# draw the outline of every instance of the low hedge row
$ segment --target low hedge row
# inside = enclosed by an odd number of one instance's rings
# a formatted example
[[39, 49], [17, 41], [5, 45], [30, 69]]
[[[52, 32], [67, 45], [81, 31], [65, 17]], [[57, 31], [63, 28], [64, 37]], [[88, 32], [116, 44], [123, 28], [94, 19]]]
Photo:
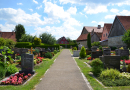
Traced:
[[57, 44], [63, 47], [64, 48], [71, 48], [71, 46], [74, 47], [78, 48], [78, 44]]

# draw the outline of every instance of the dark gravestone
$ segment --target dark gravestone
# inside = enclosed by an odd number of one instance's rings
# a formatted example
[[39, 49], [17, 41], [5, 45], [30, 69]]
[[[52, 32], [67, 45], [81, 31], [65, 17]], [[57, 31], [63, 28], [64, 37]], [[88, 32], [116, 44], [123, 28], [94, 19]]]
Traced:
[[111, 55], [111, 50], [105, 49], [103, 51], [103, 55]]
[[33, 72], [34, 65], [34, 61], [33, 54], [22, 54], [21, 59], [21, 71], [18, 72], [23, 73], [24, 72], [26, 74], [30, 73], [33, 74], [36, 72], [34, 70]]
[[99, 58], [100, 55], [101, 57], [103, 53], [101, 52], [103, 51], [93, 51], [91, 52], [91, 56], [92, 60], [94, 58]]
[[96, 46], [92, 46], [91, 50], [94, 51], [96, 51], [98, 47]]
[[20, 51], [20, 55], [24, 54], [29, 51], [27, 50], [29, 49], [23, 48], [21, 48]]
[[38, 47], [34, 48], [37, 49], [40, 51], [42, 51], [42, 48]]
[[51, 49], [49, 48], [45, 51], [51, 52]]
[[52, 53], [54, 51], [54, 47], [52, 47]]
[[126, 56], [129, 57], [129, 50], [125, 50], [117, 49], [115, 50], [116, 54], [116, 55], [120, 55], [122, 58], [122, 56]]
[[107, 68], [113, 68], [119, 70], [120, 70], [120, 56], [102, 56], [98, 57], [100, 58], [104, 65], [105, 70]]

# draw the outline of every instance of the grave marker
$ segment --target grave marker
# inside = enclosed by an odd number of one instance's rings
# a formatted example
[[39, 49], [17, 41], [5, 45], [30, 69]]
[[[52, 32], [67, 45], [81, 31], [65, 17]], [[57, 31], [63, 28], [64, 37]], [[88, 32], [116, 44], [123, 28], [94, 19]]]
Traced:
[[32, 54], [34, 53], [32, 52], [36, 50], [33, 50], [32, 46], [30, 50], [27, 51], [31, 51], [31, 55]]

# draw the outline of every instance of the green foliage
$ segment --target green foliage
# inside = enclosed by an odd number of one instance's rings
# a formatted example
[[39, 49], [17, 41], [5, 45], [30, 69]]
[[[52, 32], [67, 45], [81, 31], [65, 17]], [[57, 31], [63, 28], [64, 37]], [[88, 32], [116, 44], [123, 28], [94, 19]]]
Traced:
[[122, 41], [127, 44], [128, 47], [130, 47], [130, 30], [127, 30], [127, 33], [126, 31], [123, 37], [122, 36]]
[[117, 47], [111, 47], [111, 50], [113, 50], [117, 49]]
[[17, 42], [15, 46], [15, 47], [20, 48], [28, 48], [29, 45], [31, 46], [29, 48], [33, 45], [31, 45], [30, 44], [32, 43], [28, 42]]
[[86, 56], [86, 48], [85, 50], [84, 45], [81, 49], [80, 54], [80, 58], [85, 58]]
[[57, 54], [57, 50], [54, 50], [54, 54]]
[[129, 86], [130, 84], [130, 80], [125, 77], [123, 77], [118, 79], [112, 80], [107, 78], [101, 79], [100, 79], [102, 83], [106, 86]]
[[128, 64], [128, 66], [127, 70], [130, 74], [130, 64]]
[[127, 60], [130, 58], [127, 56], [121, 56], [121, 60], [125, 60], [123, 59]]
[[36, 59], [35, 61], [34, 59], [34, 65], [38, 64], [37, 63]]
[[7, 76], [15, 73], [18, 71], [17, 67], [13, 64], [8, 66], [6, 74]]
[[0, 80], [4, 78], [6, 73], [6, 68], [3, 62], [0, 62]]
[[96, 42], [94, 42], [90, 45], [95, 46], [99, 46], [100, 44], [100, 42], [98, 41]]
[[40, 50], [39, 52], [39, 49], [35, 49], [35, 51], [33, 51], [33, 53], [34, 55], [39, 54]]
[[91, 55], [87, 55], [87, 58], [91, 57]]
[[92, 61], [90, 65], [92, 66], [92, 71], [95, 76], [99, 76], [101, 72], [103, 69], [103, 65], [102, 61], [98, 58], [97, 58], [93, 60]]
[[19, 24], [15, 26], [15, 31], [14, 29], [17, 41], [18, 43], [20, 38], [21, 40], [22, 35], [26, 34], [25, 33], [25, 29], [23, 25]]
[[67, 45], [67, 48], [70, 48], [72, 47], [70, 46], [74, 47], [78, 47], [78, 45], [76, 44], [58, 44], [59, 45], [63, 47], [64, 48], [66, 48], [66, 45]]
[[5, 40], [6, 42], [6, 46], [10, 48], [10, 49], [14, 48], [14, 47], [16, 43], [16, 42], [11, 39], [7, 39]]
[[66, 39], [69, 43], [70, 44], [76, 44], [76, 40], [71, 40], [68, 36]]
[[91, 39], [90, 32], [87, 37], [87, 43], [88, 49], [91, 49]]
[[19, 59], [17, 60], [21, 59], [21, 56], [16, 56], [16, 59]]
[[41, 39], [36, 37], [34, 39], [34, 44], [37, 45], [41, 45]]
[[50, 52], [46, 52], [48, 53], [45, 53], [45, 57], [48, 58], [52, 59], [50, 58], [52, 58], [52, 54]]
[[34, 39], [36, 36], [32, 36], [28, 34], [23, 34], [25, 35], [22, 35], [21, 39], [18, 40], [21, 42], [29, 42], [33, 43]]
[[101, 79], [105, 79], [105, 78], [113, 80], [121, 78], [120, 77], [120, 72], [118, 70], [114, 69], [110, 68], [112, 69], [107, 69], [101, 72], [100, 77]]
[[0, 38], [0, 46], [5, 46], [6, 44], [6, 42], [4, 38]]
[[73, 50], [77, 50], [77, 47], [73, 47]]
[[102, 46], [101, 47], [100, 45], [99, 50], [102, 50]]
[[50, 34], [46, 33], [44, 33], [40, 35], [39, 38], [41, 39], [42, 43], [51, 44], [52, 45], [56, 43], [56, 41], [55, 37]]

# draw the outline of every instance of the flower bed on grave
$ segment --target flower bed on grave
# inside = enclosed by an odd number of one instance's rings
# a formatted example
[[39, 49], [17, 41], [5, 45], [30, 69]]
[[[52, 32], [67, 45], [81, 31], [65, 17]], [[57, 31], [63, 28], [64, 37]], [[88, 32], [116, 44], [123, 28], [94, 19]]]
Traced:
[[29, 73], [26, 75], [23, 73], [19, 73], [11, 76], [6, 80], [1, 82], [0, 84], [3, 85], [19, 85], [23, 84], [32, 76], [34, 75]]
[[[130, 64], [130, 60], [125, 60], [125, 62], [127, 65]], [[123, 63], [123, 60], [119, 60], [122, 61]]]

